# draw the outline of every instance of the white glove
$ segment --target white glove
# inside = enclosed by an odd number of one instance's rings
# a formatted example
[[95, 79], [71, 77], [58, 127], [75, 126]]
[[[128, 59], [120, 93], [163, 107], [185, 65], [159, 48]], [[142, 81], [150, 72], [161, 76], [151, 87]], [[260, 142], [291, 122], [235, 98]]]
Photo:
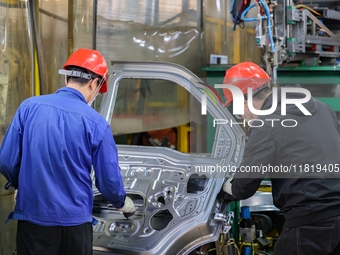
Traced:
[[127, 196], [126, 195], [124, 206], [122, 208], [118, 208], [116, 209], [124, 213], [132, 213], [136, 211], [135, 206], [132, 200]]
[[233, 195], [232, 192], [232, 183], [231, 183], [233, 180], [233, 178], [229, 178], [227, 181], [227, 182], [224, 183], [223, 187], [223, 191], [231, 195]]

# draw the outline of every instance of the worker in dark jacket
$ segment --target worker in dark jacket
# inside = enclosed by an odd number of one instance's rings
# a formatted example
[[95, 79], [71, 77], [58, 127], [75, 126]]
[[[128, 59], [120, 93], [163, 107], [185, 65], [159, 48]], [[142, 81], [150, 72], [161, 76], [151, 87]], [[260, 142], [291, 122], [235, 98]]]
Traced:
[[35, 254], [77, 254], [92, 255], [92, 230], [93, 184], [90, 174], [93, 165], [95, 173], [95, 184], [101, 193], [119, 210], [126, 213], [132, 213], [136, 210], [133, 201], [126, 196], [118, 163], [117, 150], [110, 127], [106, 120], [88, 104], [91, 104], [98, 94], [106, 92], [108, 71], [105, 59], [97, 50], [79, 49], [69, 57], [60, 73], [65, 75], [66, 87], [60, 89], [53, 94], [29, 98], [20, 105], [5, 136], [0, 149], [0, 171], [6, 178], [11, 186], [18, 190], [14, 212], [10, 214], [9, 219], [18, 219], [17, 236], [17, 253], [22, 255]]
[[[278, 102], [276, 110], [269, 115], [255, 115], [249, 109], [249, 101], [245, 100], [244, 119], [250, 119], [248, 123], [252, 126], [249, 136], [242, 161], [237, 173], [224, 184], [223, 190], [238, 200], [250, 198], [259, 187], [263, 177], [270, 177], [272, 184], [272, 193], [274, 205], [283, 212], [285, 219], [285, 225], [275, 245], [274, 255], [292, 255], [305, 254], [312, 255], [329, 254], [333, 255], [340, 254], [340, 150], [339, 123], [333, 110], [325, 104], [313, 98], [302, 105], [311, 115], [306, 115], [294, 104], [286, 104], [286, 115], [281, 114], [282, 106], [280, 88], [277, 97]], [[249, 86], [254, 90], [252, 101], [254, 108], [258, 110], [268, 110], [272, 108], [274, 95], [269, 87], [263, 86], [263, 82], [260, 78], [265, 78], [266, 74], [260, 67], [252, 63], [241, 63], [227, 70], [224, 83], [234, 85], [240, 88], [248, 99], [247, 90]], [[301, 100], [306, 95], [299, 93], [287, 93], [287, 98]], [[230, 91], [225, 90], [228, 104], [232, 100]], [[249, 78], [250, 82], [245, 79], [237, 81], [237, 78]]]

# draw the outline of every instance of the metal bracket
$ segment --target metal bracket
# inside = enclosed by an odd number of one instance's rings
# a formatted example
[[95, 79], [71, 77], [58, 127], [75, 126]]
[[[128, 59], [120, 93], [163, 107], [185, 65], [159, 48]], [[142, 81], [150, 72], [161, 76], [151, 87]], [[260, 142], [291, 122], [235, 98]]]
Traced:
[[233, 211], [226, 215], [220, 213], [216, 213], [214, 216], [214, 220], [218, 222], [223, 222], [222, 231], [223, 235], [224, 234], [228, 233], [232, 226], [231, 227], [231, 222], [234, 217], [234, 213]]

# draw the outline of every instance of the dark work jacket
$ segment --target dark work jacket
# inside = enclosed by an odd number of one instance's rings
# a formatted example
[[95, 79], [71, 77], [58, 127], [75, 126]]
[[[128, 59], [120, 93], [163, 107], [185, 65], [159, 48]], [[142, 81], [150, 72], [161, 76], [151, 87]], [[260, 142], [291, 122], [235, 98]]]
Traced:
[[[284, 173], [270, 173], [265, 176], [262, 172], [236, 173], [232, 185], [233, 196], [239, 199], [247, 199], [255, 193], [264, 177], [270, 178], [272, 182], [272, 193], [274, 205], [283, 212], [286, 220], [285, 227], [294, 227], [309, 224], [324, 219], [340, 215], [340, 165], [340, 150], [339, 123], [333, 110], [325, 104], [313, 98], [303, 105], [312, 115], [306, 116], [293, 104], [287, 104], [287, 116], [281, 116], [281, 93], [279, 89], [278, 98], [278, 106], [274, 113], [267, 116], [258, 116], [264, 123], [263, 127], [252, 128], [249, 136], [241, 166], [270, 166], [285, 167], [291, 171]], [[283, 127], [280, 122], [285, 119], [295, 119], [298, 124], [294, 127]], [[271, 109], [273, 98], [271, 94], [265, 99], [262, 110]], [[305, 94], [293, 93], [288, 93], [286, 98], [304, 98]], [[316, 167], [325, 166], [329, 169], [333, 169], [332, 174], [327, 170], [316, 173]], [[283, 125], [294, 125], [294, 122], [285, 121]], [[274, 123], [265, 119], [278, 119]], [[307, 173], [305, 167], [310, 167]], [[314, 166], [314, 173], [311, 171]], [[258, 121], [256, 125], [260, 126]]]

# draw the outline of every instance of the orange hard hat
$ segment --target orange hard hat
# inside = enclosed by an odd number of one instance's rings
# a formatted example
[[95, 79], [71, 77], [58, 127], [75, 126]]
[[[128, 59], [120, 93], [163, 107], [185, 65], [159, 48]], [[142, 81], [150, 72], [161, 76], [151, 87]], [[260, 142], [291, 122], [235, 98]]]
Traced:
[[[259, 66], [257, 64], [250, 62], [243, 62], [238, 64], [237, 64], [232, 67], [226, 71], [224, 79], [223, 84], [228, 84], [236, 86], [244, 93], [242, 94], [247, 94], [248, 88], [252, 88], [253, 91], [262, 86], [267, 84], [270, 79], [269, 75]], [[224, 88], [223, 93], [226, 99], [226, 106], [230, 104], [233, 100], [231, 90]]]
[[106, 93], [108, 89], [107, 81], [108, 79], [108, 69], [107, 64], [104, 57], [97, 50], [93, 50], [84, 48], [79, 48], [81, 49], [76, 50], [68, 59], [64, 65], [63, 68], [67, 70], [69, 66], [75, 66], [83, 68], [88, 70], [102, 77], [103, 81], [101, 82], [103, 83], [99, 91], [99, 93]]

